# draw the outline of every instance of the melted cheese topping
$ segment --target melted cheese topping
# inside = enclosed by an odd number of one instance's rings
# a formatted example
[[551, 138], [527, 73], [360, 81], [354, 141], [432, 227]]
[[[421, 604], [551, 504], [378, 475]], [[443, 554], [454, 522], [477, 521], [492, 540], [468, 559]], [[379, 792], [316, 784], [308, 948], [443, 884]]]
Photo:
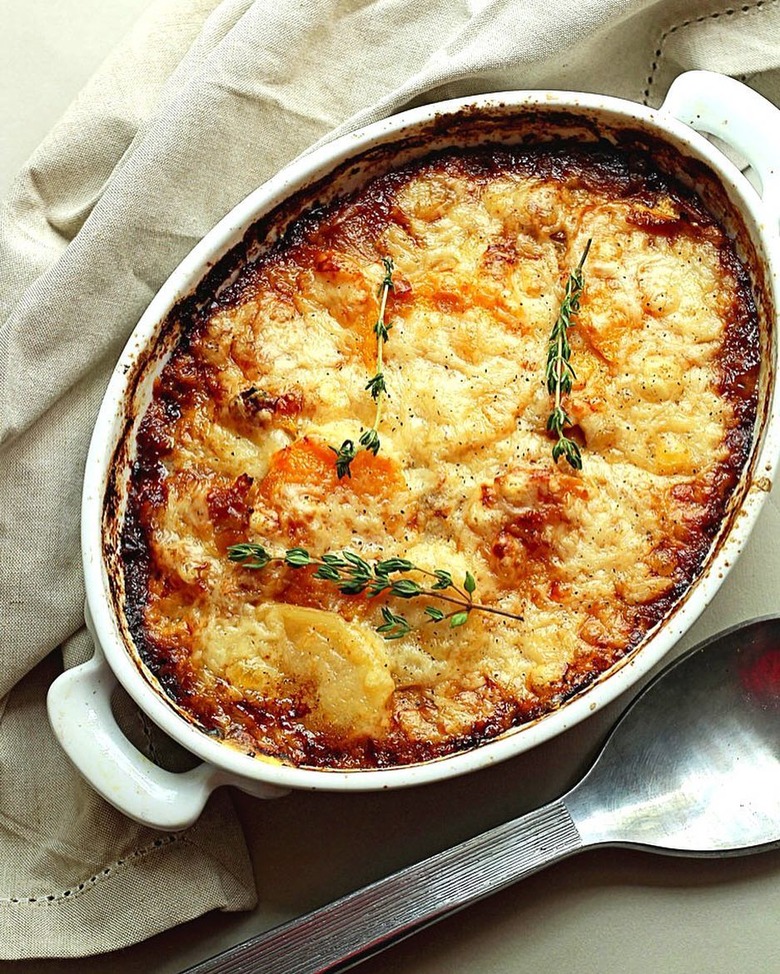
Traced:
[[[234, 291], [188, 332], [157, 384], [155, 398], [141, 426], [125, 546], [140, 532], [144, 591], [137, 641], [167, 690], [200, 724], [251, 751], [314, 766], [365, 767], [423, 760], [476, 744], [553, 707], [623, 656], [666, 613], [701, 567], [745, 455], [733, 431], [751, 426], [756, 366], [752, 353], [734, 353], [736, 328], [755, 345], [755, 314], [727, 239], [699, 205], [655, 175], [636, 174], [625, 159], [550, 150], [513, 155], [488, 152], [438, 157], [371, 184], [362, 194], [300, 222], [270, 254], [246, 270]], [[313, 555], [350, 549], [368, 560], [401, 556], [430, 573], [443, 568], [460, 584], [468, 570], [476, 580], [475, 600], [515, 616], [473, 611], [460, 629], [425, 620], [425, 606], [452, 607], [433, 598], [394, 600], [345, 595], [307, 570], [274, 565], [257, 572], [228, 561], [228, 545], [254, 541], [276, 554], [300, 545]], [[591, 238], [580, 311], [570, 335], [576, 380], [564, 402], [582, 446], [583, 471], [553, 462], [546, 424], [552, 405], [544, 380], [548, 340], [568, 275]], [[337, 478], [333, 449], [372, 425], [375, 405], [365, 387], [376, 369], [376, 324], [385, 255], [394, 262], [383, 370], [387, 388], [377, 457], [361, 450], [348, 477]], [[413, 629], [401, 639], [385, 640], [377, 632], [383, 603], [407, 618]]]

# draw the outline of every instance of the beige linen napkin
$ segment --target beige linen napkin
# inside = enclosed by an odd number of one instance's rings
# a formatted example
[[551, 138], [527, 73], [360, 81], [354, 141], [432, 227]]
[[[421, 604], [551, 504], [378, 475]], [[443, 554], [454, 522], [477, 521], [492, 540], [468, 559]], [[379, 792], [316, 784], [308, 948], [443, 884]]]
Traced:
[[[211, 909], [248, 909], [255, 899], [252, 871], [228, 793], [214, 795], [198, 825], [176, 835], [158, 835], [113, 811], [79, 779], [53, 739], [45, 715], [45, 689], [60, 667], [86, 659], [92, 651], [83, 627], [78, 527], [81, 474], [92, 424], [113, 363], [145, 306], [178, 261], [227, 210], [285, 163], [314, 143], [414, 103], [478, 91], [519, 87], [554, 87], [603, 91], [657, 106], [675, 74], [692, 67], [728, 71], [780, 101], [780, 0], [748, 0], [736, 6], [701, 0], [440, 0], [420, 4], [403, 0], [157, 0], [122, 47], [111, 57], [21, 173], [0, 213], [0, 714], [0, 920], [0, 958], [87, 955], [127, 945]], [[127, 733], [166, 767], [183, 768], [188, 761], [122, 698], [119, 703]]]

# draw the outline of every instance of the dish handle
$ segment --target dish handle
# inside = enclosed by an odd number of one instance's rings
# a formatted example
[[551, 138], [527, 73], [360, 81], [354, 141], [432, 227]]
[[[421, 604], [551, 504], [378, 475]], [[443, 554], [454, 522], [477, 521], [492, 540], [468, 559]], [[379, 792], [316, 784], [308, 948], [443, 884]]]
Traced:
[[240, 778], [206, 763], [182, 773], [170, 772], [153, 763], [125, 737], [112, 712], [111, 698], [118, 681], [95, 640], [95, 654], [89, 661], [66, 670], [52, 682], [48, 693], [47, 704], [49, 719], [55, 734], [66, 753], [81, 774], [102, 797], [130, 818], [159, 830], [176, 831], [189, 827], [200, 815], [212, 791], [223, 785], [231, 784], [257, 797], [272, 798], [285, 794], [286, 790], [246, 778]]
[[695, 70], [681, 74], [674, 80], [659, 111], [670, 115], [698, 131], [717, 137], [743, 155], [758, 174], [761, 182], [761, 195], [767, 214], [773, 217], [775, 230], [780, 219], [780, 111], [772, 103], [752, 89], [730, 77], [709, 71]]

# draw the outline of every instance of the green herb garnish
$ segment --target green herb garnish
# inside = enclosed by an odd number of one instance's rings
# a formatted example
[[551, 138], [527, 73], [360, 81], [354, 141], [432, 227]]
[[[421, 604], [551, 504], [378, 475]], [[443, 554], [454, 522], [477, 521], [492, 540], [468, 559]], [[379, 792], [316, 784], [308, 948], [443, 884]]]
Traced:
[[[472, 611], [486, 612], [522, 621], [520, 615], [474, 601], [476, 581], [471, 572], [466, 572], [462, 586], [455, 583], [450, 572], [443, 570], [428, 571], [403, 558], [398, 557], [369, 561], [348, 550], [324, 554], [317, 558], [301, 547], [288, 549], [282, 554], [272, 554], [264, 546], [253, 543], [244, 543], [228, 547], [228, 559], [250, 569], [262, 570], [270, 565], [286, 566], [293, 569], [314, 568], [313, 577], [334, 584], [341, 594], [369, 598], [381, 596], [405, 600], [420, 598], [439, 600], [453, 605], [456, 609], [446, 612], [434, 605], [425, 606], [426, 623], [449, 622], [451, 629], [465, 625]], [[407, 635], [414, 627], [405, 616], [394, 613], [386, 604], [381, 607], [382, 623], [376, 630], [387, 640], [399, 639]]]
[[378, 289], [380, 304], [378, 317], [373, 330], [376, 336], [377, 350], [377, 359], [376, 372], [365, 387], [376, 404], [373, 426], [361, 433], [357, 446], [352, 439], [346, 439], [338, 449], [332, 446], [330, 448], [336, 455], [336, 471], [339, 479], [351, 475], [351, 464], [361, 447], [377, 456], [381, 446], [378, 430], [381, 419], [382, 404], [387, 392], [384, 376], [383, 349], [392, 325], [385, 324], [386, 305], [389, 292], [393, 287], [392, 277], [393, 263], [391, 258], [385, 257], [381, 259], [385, 269], [385, 275]]
[[575, 374], [570, 363], [571, 349], [567, 331], [573, 326], [572, 318], [579, 312], [581, 295], [583, 287], [583, 267], [592, 242], [589, 238], [575, 271], [569, 275], [558, 316], [550, 334], [546, 368], [546, 382], [548, 391], [554, 398], [554, 406], [547, 422], [547, 430], [558, 436], [551, 453], [555, 462], [563, 455], [574, 469], [582, 470], [582, 458], [578, 443], [564, 434], [564, 429], [573, 425], [573, 421], [562, 405], [562, 396], [570, 393]]

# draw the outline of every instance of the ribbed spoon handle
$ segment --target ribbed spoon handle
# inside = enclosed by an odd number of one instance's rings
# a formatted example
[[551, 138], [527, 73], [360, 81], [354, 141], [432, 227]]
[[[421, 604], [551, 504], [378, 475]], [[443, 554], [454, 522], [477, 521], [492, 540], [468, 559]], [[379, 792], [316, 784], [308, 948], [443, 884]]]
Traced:
[[394, 943], [480, 899], [583, 848], [583, 842], [562, 799], [437, 854], [302, 917], [249, 940], [190, 969], [186, 974], [318, 974], [345, 970]]

